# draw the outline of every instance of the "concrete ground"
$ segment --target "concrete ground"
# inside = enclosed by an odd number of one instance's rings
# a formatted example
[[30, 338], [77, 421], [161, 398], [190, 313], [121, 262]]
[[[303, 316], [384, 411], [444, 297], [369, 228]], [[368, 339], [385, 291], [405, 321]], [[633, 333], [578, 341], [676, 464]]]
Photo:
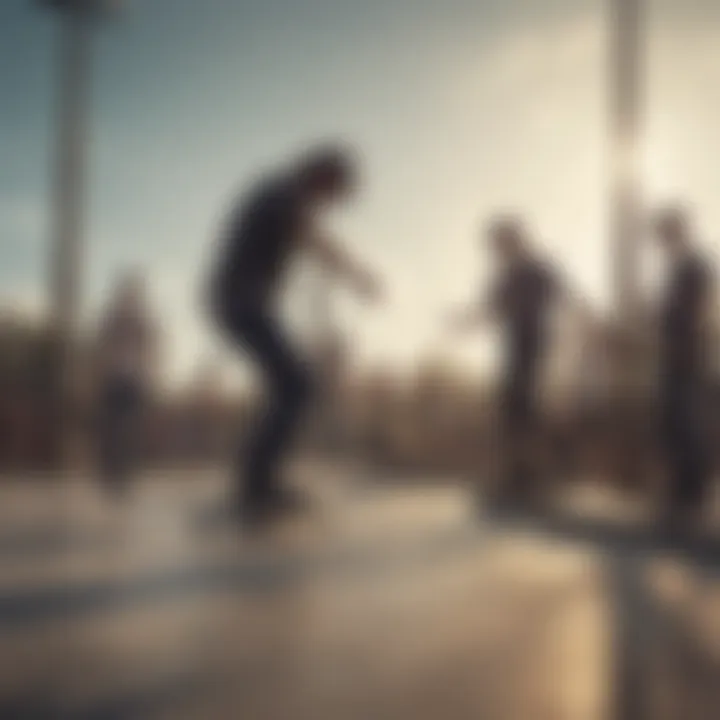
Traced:
[[[479, 522], [465, 490], [452, 483], [416, 485], [369, 482], [358, 470], [324, 464], [306, 464], [296, 472], [318, 502], [315, 516], [251, 538], [212, 516], [225, 497], [221, 473], [213, 471], [152, 473], [117, 507], [84, 480], [66, 484], [8, 480], [0, 486], [0, 718], [126, 718], [274, 719], [510, 720], [690, 719], [716, 718], [720, 700], [720, 586], [713, 550], [694, 563], [692, 554], [653, 549], [653, 543], [612, 544], [604, 536]], [[582, 502], [603, 506], [602, 492], [588, 493]]]

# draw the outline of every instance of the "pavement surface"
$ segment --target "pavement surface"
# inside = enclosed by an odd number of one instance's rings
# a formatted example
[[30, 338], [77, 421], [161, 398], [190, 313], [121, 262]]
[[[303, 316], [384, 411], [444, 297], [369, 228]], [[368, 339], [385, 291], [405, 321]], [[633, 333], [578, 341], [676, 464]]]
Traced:
[[[252, 537], [216, 517], [226, 494], [222, 473], [209, 470], [147, 474], [122, 503], [113, 503], [82, 478], [66, 483], [8, 479], [0, 485], [0, 719], [148, 718], [362, 720], [592, 720], [609, 719], [690, 720], [720, 717], [720, 584], [715, 546], [678, 552], [633, 529], [609, 533], [584, 521], [567, 526], [480, 521], [465, 489], [448, 481], [398, 484], [352, 468], [324, 463], [304, 463], [295, 473], [317, 501], [313, 516]], [[599, 490], [588, 490], [575, 504], [625, 517]]]

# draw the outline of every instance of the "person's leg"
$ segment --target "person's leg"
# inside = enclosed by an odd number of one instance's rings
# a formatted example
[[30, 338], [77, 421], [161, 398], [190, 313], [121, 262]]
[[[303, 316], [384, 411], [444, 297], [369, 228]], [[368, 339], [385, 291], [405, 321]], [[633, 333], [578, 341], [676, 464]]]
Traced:
[[140, 427], [142, 412], [142, 392], [138, 382], [129, 379], [123, 384], [118, 413], [119, 417], [118, 422], [118, 446], [119, 480], [123, 491], [132, 479], [137, 469], [140, 455], [141, 431]]
[[500, 423], [498, 439], [495, 487], [495, 497], [501, 504], [514, 503], [517, 499], [519, 489], [522, 464], [520, 460], [520, 449], [522, 445], [522, 391], [517, 382], [517, 377], [508, 377], [505, 382], [505, 386], [502, 393], [500, 413]]
[[239, 464], [241, 489], [240, 500], [245, 503], [265, 502], [278, 491], [277, 476], [280, 464], [289, 445], [311, 395], [310, 375], [305, 365], [291, 347], [278, 325], [271, 317], [258, 313], [244, 313], [234, 319], [234, 328], [238, 341], [257, 362], [262, 372], [265, 385], [265, 401], [263, 410], [246, 444], [244, 457]]
[[100, 391], [97, 409], [96, 442], [96, 453], [97, 469], [101, 483], [107, 488], [112, 481], [113, 469], [113, 419], [114, 421], [111, 389], [106, 381]]
[[662, 454], [665, 464], [667, 481], [666, 506], [664, 512], [666, 520], [671, 521], [675, 517], [677, 509], [682, 500], [682, 481], [684, 466], [683, 442], [682, 437], [683, 431], [681, 413], [682, 405], [679, 401], [680, 394], [677, 387], [677, 383], [666, 380], [661, 393], [660, 416], [660, 438]]
[[688, 414], [688, 421], [683, 434], [681, 445], [681, 474], [677, 481], [679, 486], [679, 496], [678, 501], [684, 514], [699, 517], [701, 512], [708, 484], [708, 479], [710, 474], [709, 449], [706, 444], [704, 424], [695, 405]]
[[519, 500], [526, 498], [529, 491], [534, 469], [535, 455], [534, 451], [535, 403], [532, 368], [523, 366], [517, 368], [509, 379], [506, 394], [504, 414], [504, 436], [502, 444], [503, 464], [503, 480], [509, 497]]
[[670, 506], [668, 514], [671, 526], [684, 530], [691, 529], [699, 518], [699, 514], [702, 506], [704, 478], [702, 462], [693, 438], [691, 428], [690, 432], [685, 431], [679, 432], [671, 449], [672, 457], [670, 464]]
[[102, 391], [99, 424], [99, 462], [102, 479], [107, 491], [114, 495], [118, 492], [123, 480], [124, 469], [123, 434], [123, 419], [124, 411], [122, 389], [114, 379], [109, 379]]
[[687, 454], [681, 432], [676, 432], [666, 438], [666, 451], [668, 475], [668, 492], [669, 514], [673, 515], [681, 511], [685, 503], [685, 486], [684, 479], [687, 469]]
[[704, 427], [699, 409], [700, 398], [693, 391], [692, 386], [686, 387], [687, 383], [678, 383], [671, 389], [670, 398], [664, 409], [664, 420], [665, 430], [664, 441], [668, 465], [669, 486], [668, 499], [669, 504], [668, 515], [675, 518], [686, 518], [700, 511], [706, 487], [709, 467]]

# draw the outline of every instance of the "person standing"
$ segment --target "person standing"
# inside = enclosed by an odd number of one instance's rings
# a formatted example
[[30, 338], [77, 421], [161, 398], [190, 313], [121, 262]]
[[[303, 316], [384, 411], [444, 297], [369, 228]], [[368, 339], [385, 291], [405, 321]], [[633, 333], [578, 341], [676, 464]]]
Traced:
[[715, 282], [710, 265], [697, 248], [694, 234], [687, 211], [680, 207], [670, 207], [659, 210], [654, 220], [655, 233], [668, 262], [666, 285], [661, 302], [659, 375], [661, 439], [668, 466], [669, 490], [667, 519], [671, 525], [695, 522], [700, 514], [708, 488], [711, 470], [711, 449], [709, 444], [707, 364], [709, 317]]
[[157, 367], [157, 331], [148, 307], [144, 279], [138, 272], [128, 272], [119, 281], [108, 306], [101, 319], [97, 337], [98, 387], [99, 394], [98, 441], [98, 455], [100, 474], [105, 485], [112, 494], [120, 494], [126, 489], [140, 459], [141, 422]]
[[318, 218], [327, 207], [349, 199], [356, 189], [357, 169], [355, 159], [344, 147], [327, 146], [314, 149], [286, 168], [260, 183], [240, 202], [231, 214], [211, 281], [212, 314], [223, 333], [259, 370], [266, 387], [266, 406], [258, 416], [249, 441], [241, 451], [235, 472], [235, 495], [232, 505], [238, 516], [249, 523], [264, 522], [286, 512], [301, 509], [305, 500], [280, 480], [280, 467], [313, 393], [314, 380], [310, 365], [293, 346], [279, 318], [277, 302], [288, 271], [302, 254], [313, 256], [335, 274], [346, 280], [364, 297], [374, 299], [379, 292], [375, 277], [321, 230]]
[[534, 248], [522, 220], [517, 215], [495, 217], [490, 221], [486, 236], [498, 264], [498, 271], [490, 292], [481, 300], [451, 316], [451, 327], [457, 330], [469, 330], [489, 321], [498, 322], [503, 333], [504, 361], [499, 400], [499, 473], [496, 479], [495, 499], [501, 503], [519, 504], [529, 499], [539, 490], [534, 480], [537, 473], [540, 413], [540, 382], [551, 342], [551, 322], [554, 308], [561, 296], [570, 299], [570, 293], [553, 268]]

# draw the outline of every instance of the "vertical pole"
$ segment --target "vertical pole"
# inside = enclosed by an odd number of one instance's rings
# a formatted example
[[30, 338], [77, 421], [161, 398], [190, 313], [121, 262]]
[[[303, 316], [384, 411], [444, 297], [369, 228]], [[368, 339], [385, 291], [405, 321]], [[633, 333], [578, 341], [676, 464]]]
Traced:
[[[610, 114], [612, 157], [611, 219], [612, 247], [612, 266], [616, 315], [622, 335], [632, 343], [637, 330], [638, 300], [639, 245], [642, 226], [641, 187], [639, 169], [639, 139], [641, 126], [642, 92], [642, 74], [641, 65], [643, 0], [611, 0], [610, 52]], [[642, 563], [633, 553], [609, 559], [614, 630], [612, 717], [616, 720], [642, 720], [647, 717], [644, 702], [642, 636], [641, 629], [644, 596], [641, 577]], [[618, 353], [616, 368], [618, 403], [615, 409], [624, 415], [629, 407], [627, 402], [634, 394], [638, 366], [635, 348], [631, 344]], [[630, 449], [625, 447], [620, 449], [623, 455]]]
[[642, 94], [641, 56], [644, 0], [610, 0], [610, 130], [612, 170], [610, 208], [612, 277], [615, 300], [615, 321], [620, 343], [614, 347], [614, 374], [615, 378], [614, 411], [617, 418], [615, 443], [618, 478], [626, 485], [637, 482], [637, 444], [642, 397], [640, 393], [644, 379], [640, 346], [641, 337], [639, 321], [639, 257], [642, 228], [642, 201], [639, 160], [639, 145], [641, 126]]
[[78, 320], [83, 252], [83, 200], [85, 180], [86, 121], [89, 79], [90, 13], [82, 2], [65, 7], [60, 22], [58, 69], [57, 147], [54, 173], [52, 241], [50, 256], [50, 315], [56, 346], [56, 373], [53, 384], [55, 407], [55, 459], [63, 469], [68, 466], [77, 423], [78, 335]]
[[639, 172], [639, 142], [642, 100], [641, 74], [642, 16], [643, 0], [611, 0], [610, 84], [612, 162], [611, 231], [613, 235], [613, 280], [615, 287], [616, 309], [622, 322], [631, 321], [637, 311], [638, 289], [639, 236], [641, 228], [641, 194]]

